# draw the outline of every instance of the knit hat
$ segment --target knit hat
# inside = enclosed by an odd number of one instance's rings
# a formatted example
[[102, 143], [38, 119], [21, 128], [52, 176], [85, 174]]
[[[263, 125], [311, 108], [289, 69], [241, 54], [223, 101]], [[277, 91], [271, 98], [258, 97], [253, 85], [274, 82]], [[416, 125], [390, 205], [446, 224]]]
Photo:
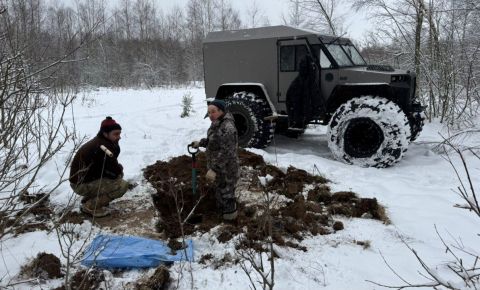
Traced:
[[208, 102], [208, 105], [213, 105], [215, 106], [222, 111], [225, 112], [226, 106], [226, 105], [225, 101], [219, 99], [215, 99], [212, 101]]
[[101, 124], [100, 131], [103, 132], [108, 133], [114, 130], [120, 130], [122, 129], [120, 125], [113, 119], [109, 116], [107, 116], [105, 120], [103, 120]]

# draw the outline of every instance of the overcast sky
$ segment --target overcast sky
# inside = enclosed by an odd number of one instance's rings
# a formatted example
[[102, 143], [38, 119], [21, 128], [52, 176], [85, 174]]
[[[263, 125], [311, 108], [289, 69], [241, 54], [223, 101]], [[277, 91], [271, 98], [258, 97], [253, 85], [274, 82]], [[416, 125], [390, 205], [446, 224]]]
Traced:
[[[233, 7], [240, 11], [242, 21], [247, 22], [247, 11], [251, 9], [255, 1], [258, 7], [265, 16], [267, 16], [270, 21], [270, 25], [279, 25], [284, 24], [282, 20], [282, 15], [288, 16], [289, 6], [289, 0], [230, 0]], [[347, 32], [346, 36], [351, 38], [356, 41], [362, 41], [367, 30], [371, 30], [374, 25], [371, 21], [370, 22], [364, 12], [358, 13], [354, 11], [347, 5], [342, 5], [341, 10], [347, 15], [345, 22]], [[185, 8], [189, 0], [153, 0], [158, 8], [166, 12], [175, 6]], [[112, 7], [117, 6], [120, 0], [105, 0], [108, 6]], [[74, 2], [76, 0], [46, 0], [49, 1], [66, 1], [62, 3]]]
[[[289, 0], [256, 0], [256, 3], [259, 8], [269, 19], [271, 25], [276, 25], [283, 24], [282, 18], [282, 13], [288, 16]], [[373, 25], [367, 20], [367, 18], [364, 13], [354, 13], [347, 5], [344, 9], [348, 14], [346, 21], [348, 36], [358, 41], [362, 41], [364, 33]], [[159, 8], [162, 8], [162, 10], [167, 11], [175, 5], [177, 5], [184, 8], [188, 0], [154, 0]], [[248, 10], [252, 8], [254, 0], [232, 0], [231, 2], [234, 7], [239, 10], [243, 17], [246, 15]]]

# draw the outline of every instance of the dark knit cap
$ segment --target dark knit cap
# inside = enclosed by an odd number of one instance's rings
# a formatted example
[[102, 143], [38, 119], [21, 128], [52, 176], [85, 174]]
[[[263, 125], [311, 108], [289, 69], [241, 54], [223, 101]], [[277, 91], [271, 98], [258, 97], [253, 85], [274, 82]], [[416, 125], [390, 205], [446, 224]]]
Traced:
[[108, 133], [114, 130], [120, 130], [122, 129], [120, 125], [113, 119], [109, 116], [107, 116], [105, 120], [103, 120], [101, 124], [100, 131], [103, 132]]
[[226, 105], [225, 101], [219, 99], [215, 99], [212, 101], [208, 102], [208, 105], [213, 105], [215, 106], [222, 111], [225, 112], [226, 106]]

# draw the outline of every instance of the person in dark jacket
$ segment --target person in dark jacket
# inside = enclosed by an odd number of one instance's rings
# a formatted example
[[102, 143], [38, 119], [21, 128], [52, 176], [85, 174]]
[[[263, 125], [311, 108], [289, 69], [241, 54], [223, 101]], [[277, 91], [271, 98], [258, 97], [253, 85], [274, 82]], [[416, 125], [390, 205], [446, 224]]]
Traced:
[[312, 117], [314, 112], [319, 112], [322, 114], [324, 110], [324, 102], [321, 93], [314, 62], [311, 56], [307, 55], [299, 62], [299, 71], [298, 75], [291, 84], [288, 89], [286, 95], [287, 112], [289, 117], [289, 129], [298, 130], [304, 130], [308, 122]]
[[196, 148], [201, 147], [206, 147], [207, 165], [208, 171], [206, 175], [206, 179], [215, 184], [217, 204], [221, 211], [225, 220], [234, 220], [237, 216], [237, 206], [235, 194], [235, 190], [239, 175], [239, 163], [237, 150], [238, 146], [238, 141], [237, 132], [232, 114], [226, 111], [226, 105], [224, 101], [215, 99], [208, 104], [208, 115], [212, 123], [207, 133], [207, 137], [199, 141], [195, 141], [191, 144]]
[[117, 159], [120, 153], [119, 141], [121, 138], [121, 126], [114, 120], [110, 117], [106, 117], [102, 122], [97, 136], [80, 147], [78, 151], [75, 155], [71, 164], [70, 175], [69, 181], [74, 192], [83, 197], [80, 208], [82, 212], [97, 217], [105, 216], [109, 214], [105, 208], [111, 201], [124, 195], [129, 187], [129, 183], [123, 179], [123, 166], [119, 163]]

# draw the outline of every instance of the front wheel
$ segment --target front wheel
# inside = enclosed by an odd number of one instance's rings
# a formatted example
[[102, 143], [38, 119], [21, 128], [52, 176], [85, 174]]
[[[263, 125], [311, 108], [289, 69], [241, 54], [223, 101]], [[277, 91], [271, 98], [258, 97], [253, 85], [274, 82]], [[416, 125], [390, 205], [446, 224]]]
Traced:
[[274, 135], [275, 127], [275, 123], [265, 120], [264, 118], [271, 115], [271, 110], [265, 99], [260, 97], [253, 93], [249, 92], [239, 92], [234, 94], [226, 100], [227, 106], [229, 111], [234, 117], [238, 135], [238, 142], [240, 147], [266, 148], [270, 143]]
[[387, 99], [378, 97], [367, 96], [352, 99], [339, 107], [335, 112], [330, 121], [327, 133], [328, 137], [328, 145], [335, 158], [349, 164], [352, 164], [364, 167], [387, 167], [392, 165], [400, 160], [407, 149], [409, 143], [410, 131], [408, 119], [398, 105]]
[[415, 112], [410, 115], [408, 119], [409, 119], [410, 127], [411, 131], [410, 142], [412, 142], [416, 140], [420, 134], [423, 128], [425, 120], [426, 120], [426, 115], [424, 111], [419, 111], [421, 112]]

